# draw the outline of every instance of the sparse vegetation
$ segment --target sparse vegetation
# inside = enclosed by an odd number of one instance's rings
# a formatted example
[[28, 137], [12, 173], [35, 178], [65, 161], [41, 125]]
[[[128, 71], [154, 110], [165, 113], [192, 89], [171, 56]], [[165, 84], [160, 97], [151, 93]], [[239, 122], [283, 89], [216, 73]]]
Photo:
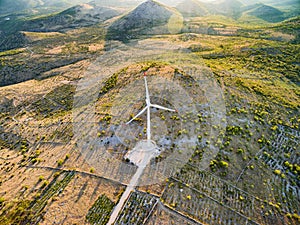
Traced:
[[110, 214], [112, 210], [115, 205], [107, 196], [103, 195], [101, 195], [89, 210], [88, 215], [87, 213], [86, 220], [91, 224], [100, 224], [102, 225], [107, 224]]

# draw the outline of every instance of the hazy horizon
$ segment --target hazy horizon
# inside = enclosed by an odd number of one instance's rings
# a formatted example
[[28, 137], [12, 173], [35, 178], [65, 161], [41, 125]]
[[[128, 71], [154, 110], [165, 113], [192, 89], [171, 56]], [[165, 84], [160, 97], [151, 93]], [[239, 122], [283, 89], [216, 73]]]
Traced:
[[[45, 10], [50, 9], [55, 10], [59, 10], [74, 6], [78, 4], [88, 3], [90, 2], [103, 3], [104, 6], [119, 7], [134, 7], [148, 0], [109, 0], [111, 1], [105, 0], [66, 0], [62, 1], [56, 0], [34, 0], [30, 1], [22, 0], [17, 0], [13, 1], [7, 0], [0, 0], [0, 14], [6, 14], [18, 12], [25, 10], [42, 8]], [[273, 6], [283, 6], [288, 7], [292, 3], [294, 4], [298, 2], [300, 3], [298, 0], [284, 0], [279, 2], [275, 0], [254, 0], [250, 1], [244, 0], [235, 0], [240, 2], [245, 5], [249, 5], [259, 3], [261, 3]], [[185, 0], [154, 0], [156, 1], [169, 6], [174, 7]], [[195, 0], [200, 2], [207, 3], [220, 2], [227, 1], [229, 0]]]

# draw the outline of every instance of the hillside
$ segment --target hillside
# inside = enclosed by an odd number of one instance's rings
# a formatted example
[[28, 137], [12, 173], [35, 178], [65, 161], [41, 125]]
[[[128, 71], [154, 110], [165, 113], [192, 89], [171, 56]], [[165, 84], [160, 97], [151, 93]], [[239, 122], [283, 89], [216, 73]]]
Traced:
[[244, 9], [242, 9], [244, 5], [238, 0], [223, 0], [213, 1], [207, 2], [199, 0], [185, 0], [187, 1], [183, 1], [176, 6], [176, 7], [180, 13], [181, 12], [184, 16], [195, 17], [200, 16], [204, 16], [209, 14], [216, 15], [222, 15], [237, 19], [239, 17], [243, 10]]
[[236, 13], [240, 12], [241, 8], [244, 5], [238, 0], [222, 0], [224, 1], [220, 1], [217, 5], [216, 3], [216, 10], [222, 13], [233, 15]]
[[45, 32], [56, 31], [60, 31], [66, 29], [70, 29], [78, 27], [84, 27], [94, 25], [101, 22], [114, 17], [120, 15], [122, 11], [121, 12], [117, 10], [107, 7], [103, 7], [93, 4], [82, 4], [70, 8], [62, 12], [52, 16], [48, 16], [44, 18], [40, 18], [32, 20], [24, 24], [22, 30], [27, 31]]
[[284, 20], [284, 13], [277, 9], [273, 7], [266, 5], [259, 5], [258, 7], [254, 9], [247, 13], [249, 14], [256, 17], [266, 21], [269, 22], [279, 22]]
[[191, 17], [204, 16], [208, 14], [208, 10], [206, 9], [205, 4], [202, 3], [197, 0], [185, 0], [176, 6], [176, 9], [185, 17]]
[[265, 4], [273, 6], [288, 6], [286, 7], [298, 5], [300, 4], [298, 0], [283, 0], [279, 1], [275, 0], [254, 0], [250, 1], [246, 0], [238, 0], [241, 2], [246, 5], [249, 5], [259, 3]]
[[135, 38], [141, 35], [148, 34], [160, 34], [169, 33], [168, 28], [168, 23], [171, 17], [175, 15], [176, 16], [177, 12], [173, 9], [159, 3], [155, 1], [149, 0], [140, 5], [136, 8], [120, 18], [115, 21], [108, 27], [107, 38], [109, 40], [120, 40], [124, 41]]
[[22, 11], [34, 9], [37, 10], [37, 9], [50, 7], [60, 9], [67, 8], [73, 5], [78, 4], [83, 2], [83, 0], [31, 0], [30, 1], [26, 0], [13, 0], [15, 1], [7, 0], [1, 0], [0, 7], [0, 15], [4, 14], [8, 14], [15, 13], [19, 11]]
[[220, 0], [209, 3], [206, 3], [206, 6], [210, 13], [213, 14], [219, 14], [224, 15], [235, 18], [239, 17], [239, 16], [241, 12], [241, 7], [244, 5], [238, 0]]
[[275, 8], [283, 12], [285, 17], [285, 18], [289, 18], [294, 17], [300, 15], [300, 11], [299, 10], [300, 6], [300, 2], [297, 0], [284, 0], [280, 1], [274, 0], [261, 0], [249, 1], [241, 0], [245, 5], [262, 4], [264, 4]]
[[120, 8], [116, 9], [110, 7], [100, 6], [94, 3], [84, 4], [77, 5], [60, 12], [45, 16], [40, 16], [37, 18], [30, 19], [32, 18], [25, 19], [25, 18], [12, 17], [6, 22], [4, 18], [0, 23], [0, 38], [2, 39], [0, 42], [0, 50], [4, 50], [16, 48], [23, 47], [31, 41], [27, 38], [26, 38], [23, 32], [50, 32], [54, 31], [65, 32], [73, 29], [95, 25], [98, 25], [103, 22], [107, 20], [117, 16], [123, 13], [124, 9]]
[[[299, 15], [298, 8], [300, 7], [300, 3], [295, 0], [290, 0], [281, 2], [275, 1], [250, 1], [228, 0], [222, 0], [207, 2], [201, 2], [201, 0], [188, 0], [180, 3], [176, 6], [179, 12], [183, 14], [184, 16], [193, 17], [209, 15], [223, 15], [237, 20], [245, 14], [247, 14], [262, 20], [273, 23], [282, 21], [289, 18]], [[265, 2], [266, 4], [261, 3]]]
[[281, 23], [274, 26], [274, 29], [279, 32], [282, 32], [288, 34], [296, 36], [292, 42], [293, 43], [300, 43], [300, 18], [299, 16], [292, 19], [287, 20]]

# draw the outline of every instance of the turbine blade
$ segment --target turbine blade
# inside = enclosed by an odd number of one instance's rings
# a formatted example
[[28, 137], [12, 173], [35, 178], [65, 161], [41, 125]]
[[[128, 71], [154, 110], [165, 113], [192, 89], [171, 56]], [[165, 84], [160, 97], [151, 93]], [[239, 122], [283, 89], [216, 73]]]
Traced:
[[148, 88], [146, 76], [144, 76], [145, 83], [146, 95], [146, 100], [147, 104], [150, 103], [150, 98]]
[[152, 104], [149, 106], [153, 107], [164, 110], [174, 112], [177, 110], [167, 108], [156, 104]]
[[144, 109], [143, 109], [135, 116], [129, 121], [125, 124], [129, 124], [138, 117], [145, 112], [148, 107], [147, 105]]

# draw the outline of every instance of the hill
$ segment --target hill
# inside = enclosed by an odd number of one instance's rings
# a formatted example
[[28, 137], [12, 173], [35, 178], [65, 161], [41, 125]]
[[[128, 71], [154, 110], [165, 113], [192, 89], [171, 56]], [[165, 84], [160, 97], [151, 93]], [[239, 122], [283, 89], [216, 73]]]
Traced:
[[271, 6], [266, 5], [262, 4], [263, 5], [260, 5], [256, 8], [247, 13], [248, 14], [259, 18], [268, 22], [279, 22], [284, 20], [284, 13], [281, 11]]
[[240, 9], [243, 4], [238, 0], [223, 0], [216, 4], [217, 8], [220, 12], [224, 12], [226, 13], [234, 11], [236, 11], [240, 10]]
[[280, 1], [274, 0], [254, 0], [250, 1], [244, 0], [239, 0], [246, 5], [259, 4], [263, 4], [274, 7], [278, 9], [283, 12], [284, 12], [286, 18], [289, 18], [294, 17], [300, 15], [300, 10], [299, 12], [300, 6], [300, 1], [298, 0], [284, 0]]
[[168, 33], [168, 29], [167, 25], [170, 18], [178, 13], [177, 11], [155, 1], [150, 0], [144, 3], [143, 3], [129, 13], [118, 19], [111, 24], [108, 29], [107, 40], [117, 40], [126, 41], [130, 39], [135, 38], [141, 35], [148, 34], [159, 34]]
[[282, 5], [280, 6], [296, 5], [294, 4], [298, 5], [300, 4], [298, 0], [280, 0], [282, 1], [274, 0], [250, 0], [252, 1], [245, 0], [241, 0], [239, 1], [246, 5], [249, 5], [257, 3], [267, 4], [273, 6], [278, 5], [276, 6]]
[[226, 15], [235, 18], [239, 17], [241, 13], [241, 8], [243, 5], [240, 1], [236, 0], [225, 0], [220, 2], [216, 4], [215, 5], [215, 11], [216, 13]]
[[15, 1], [7, 0], [1, 0], [0, 7], [0, 14], [8, 14], [26, 10], [30, 9], [34, 9], [51, 7], [63, 9], [61, 8], [67, 8], [73, 5], [74, 5], [84, 2], [81, 0], [33, 0], [27, 1], [29, 0], [13, 0]]
[[116, 9], [114, 8], [101, 6], [92, 2], [93, 3], [76, 5], [61, 12], [33, 19], [29, 19], [14, 17], [7, 21], [5, 21], [3, 17], [0, 23], [0, 50], [6, 50], [26, 46], [24, 45], [28, 43], [28, 39], [20, 32], [26, 31], [35, 32], [65, 32], [71, 29], [86, 27], [98, 24], [123, 13], [123, 9]]
[[0, 45], [0, 51], [2, 51], [10, 49], [19, 48], [26, 45], [29, 41], [26, 37], [22, 32], [18, 32], [11, 34], [7, 35], [4, 33], [0, 33], [0, 40], [1, 38]]
[[295, 38], [292, 42], [296, 44], [299, 44], [300, 42], [300, 16], [293, 18], [282, 22], [275, 26], [274, 27], [275, 30], [281, 32], [288, 34], [296, 36], [295, 37]]
[[176, 6], [176, 8], [183, 16], [187, 17], [191, 17], [204, 16], [208, 14], [208, 10], [206, 9], [205, 4], [202, 3], [196, 0], [185, 0]]
[[121, 14], [121, 12], [112, 8], [108, 7], [102, 7], [95, 4], [82, 4], [75, 6], [55, 15], [49, 16], [42, 18], [35, 19], [30, 21], [24, 25], [24, 30], [29, 31], [58, 31], [66, 29], [74, 28], [79, 27], [84, 27], [96, 24]]
[[90, 0], [84, 1], [82, 0], [82, 2], [88, 2], [90, 4], [95, 4], [101, 6], [115, 7], [119, 7], [124, 8], [131, 9], [137, 6], [142, 0], [109, 0], [94, 0], [88, 1]]

